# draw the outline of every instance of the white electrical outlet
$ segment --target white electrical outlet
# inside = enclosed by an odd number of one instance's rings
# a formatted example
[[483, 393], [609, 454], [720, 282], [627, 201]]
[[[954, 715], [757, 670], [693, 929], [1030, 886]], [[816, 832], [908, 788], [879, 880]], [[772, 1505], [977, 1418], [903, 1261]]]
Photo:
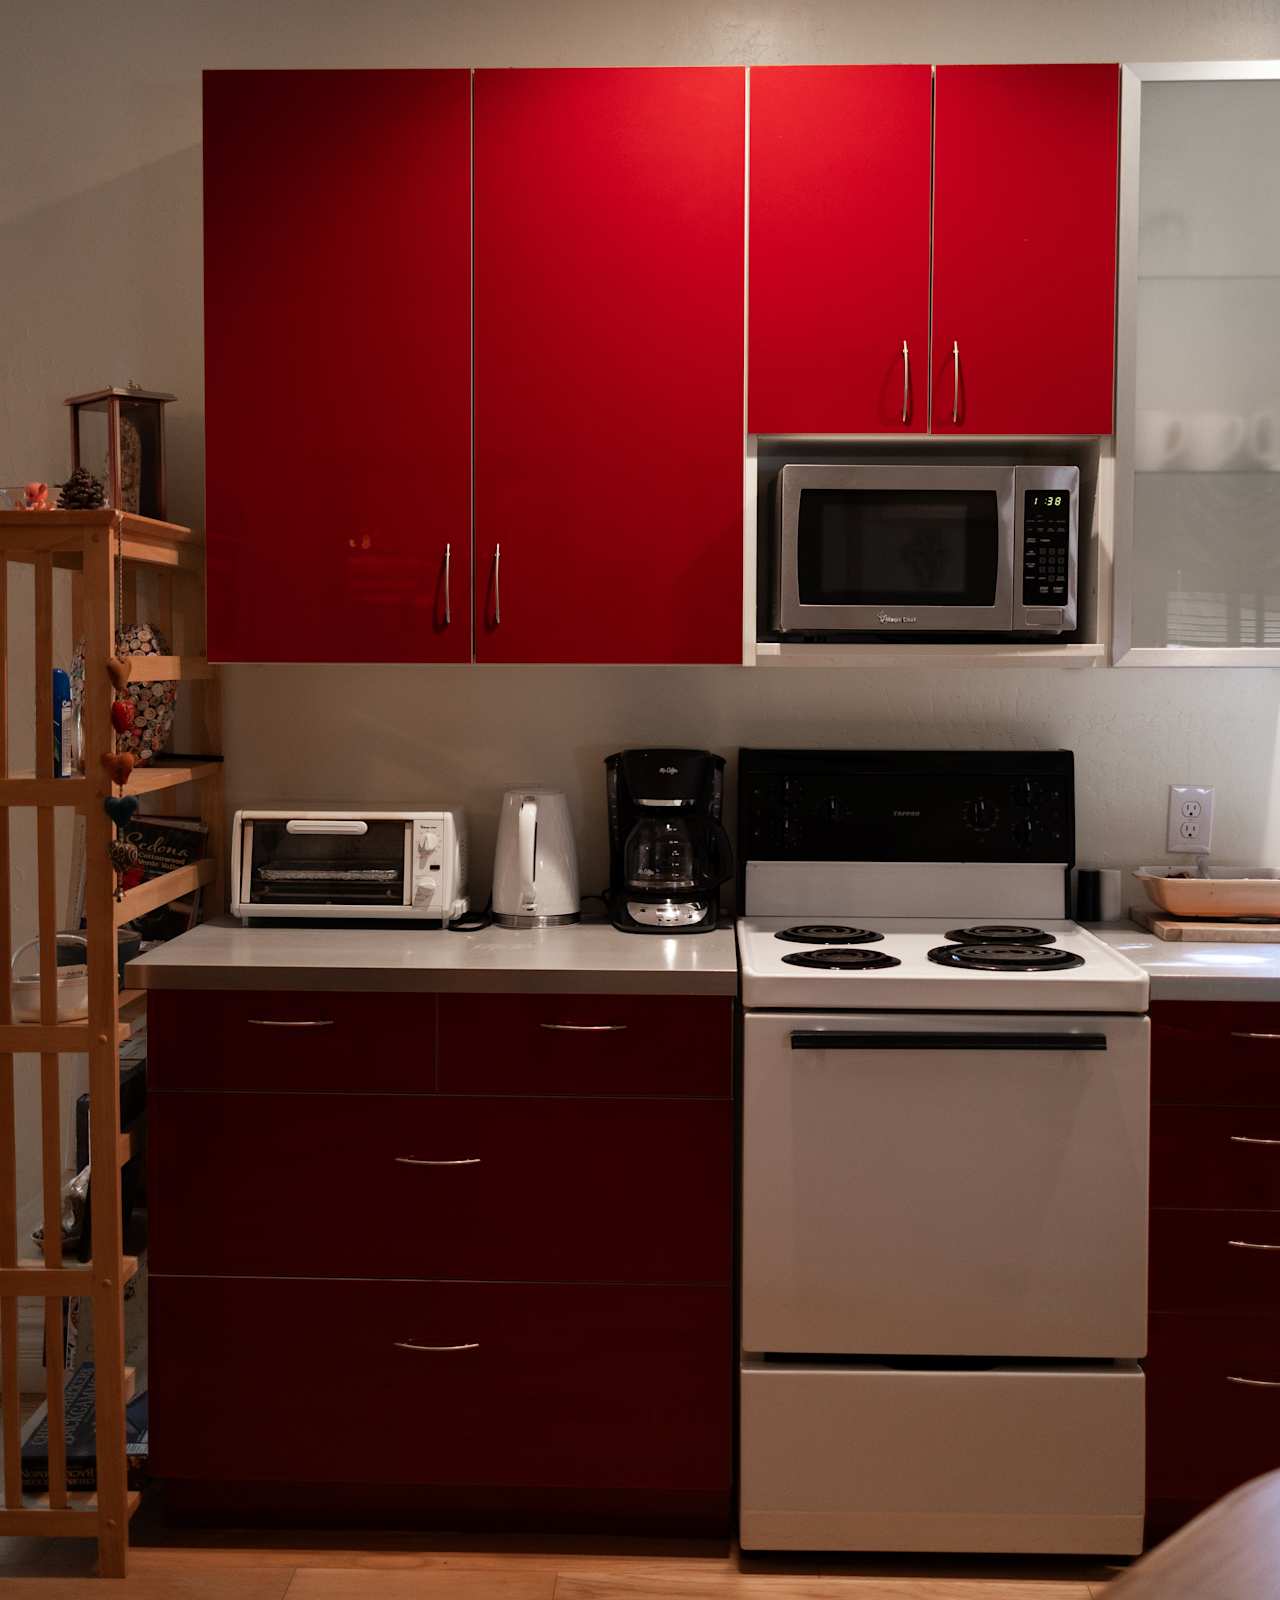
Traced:
[[1207, 853], [1211, 850], [1214, 800], [1214, 788], [1189, 785], [1171, 785], [1169, 789], [1167, 848], [1169, 852], [1188, 853]]

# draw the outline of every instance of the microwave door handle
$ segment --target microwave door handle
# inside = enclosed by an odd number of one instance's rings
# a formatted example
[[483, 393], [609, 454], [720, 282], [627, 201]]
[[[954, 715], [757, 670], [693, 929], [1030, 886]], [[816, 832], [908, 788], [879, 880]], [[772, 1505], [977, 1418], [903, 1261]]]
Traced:
[[538, 803], [535, 796], [525, 796], [520, 803], [517, 822], [517, 839], [522, 907], [529, 914], [536, 909], [536, 846]]
[[366, 821], [355, 819], [315, 819], [298, 818], [287, 821], [286, 832], [292, 835], [329, 835], [362, 836], [368, 833], [368, 825]]

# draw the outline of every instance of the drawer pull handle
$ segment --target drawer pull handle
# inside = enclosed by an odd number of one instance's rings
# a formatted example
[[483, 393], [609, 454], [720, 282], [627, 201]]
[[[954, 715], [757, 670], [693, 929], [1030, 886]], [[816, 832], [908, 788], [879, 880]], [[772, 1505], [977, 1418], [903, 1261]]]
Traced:
[[326, 1020], [287, 1020], [248, 1018], [249, 1025], [268, 1027], [291, 1028], [316, 1028], [333, 1026], [334, 1022], [330, 1019]]
[[393, 1159], [396, 1163], [417, 1166], [440, 1167], [453, 1167], [480, 1164], [482, 1157], [442, 1159], [418, 1158], [400, 1156]]
[[426, 1352], [452, 1352], [479, 1349], [479, 1342], [440, 1345], [425, 1344], [409, 1341], [394, 1341], [394, 1347], [398, 1349]]
[[1280, 1244], [1276, 1243], [1256, 1242], [1231, 1239], [1227, 1241], [1228, 1247], [1264, 1251], [1280, 1251]]
[[1276, 1032], [1248, 1031], [1233, 1031], [1231, 1037], [1244, 1040], [1253, 1040], [1280, 1041], [1280, 1033]]
[[581, 1024], [558, 1022], [541, 1022], [540, 1027], [549, 1031], [562, 1031], [585, 1032], [591, 1033], [625, 1031], [628, 1025], [624, 1023], [592, 1024]]
[[1238, 1385], [1280, 1389], [1280, 1380], [1268, 1380], [1231, 1375], [1227, 1375], [1226, 1381]]
[[1231, 1142], [1253, 1145], [1274, 1146], [1280, 1146], [1280, 1138], [1273, 1138], [1239, 1135], [1229, 1136]]

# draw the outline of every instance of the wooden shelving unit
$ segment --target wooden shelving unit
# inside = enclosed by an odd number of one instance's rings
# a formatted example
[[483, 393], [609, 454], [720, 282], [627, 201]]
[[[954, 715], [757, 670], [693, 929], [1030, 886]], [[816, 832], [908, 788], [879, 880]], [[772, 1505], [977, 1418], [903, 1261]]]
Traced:
[[[207, 858], [140, 885], [117, 901], [108, 853], [114, 830], [102, 804], [112, 791], [101, 758], [113, 748], [109, 709], [114, 694], [105, 670], [120, 625], [144, 611], [180, 654], [132, 658], [130, 681], [183, 680], [182, 743], [217, 755], [222, 746], [217, 676], [204, 654], [203, 543], [190, 529], [112, 510], [88, 512], [0, 512], [0, 1378], [4, 1464], [0, 1535], [95, 1537], [103, 1576], [126, 1574], [129, 1520], [140, 1497], [127, 1489], [123, 1418], [134, 1375], [125, 1365], [123, 1291], [139, 1264], [123, 1254], [120, 1169], [133, 1153], [132, 1133], [120, 1130], [118, 1050], [145, 1009], [144, 993], [118, 990], [116, 930], [125, 921], [202, 889], [218, 904], [222, 896], [224, 811], [221, 763], [199, 760], [136, 769], [125, 792], [145, 798], [149, 809], [175, 815], [183, 805], [198, 811], [208, 825]], [[45, 1496], [22, 1495], [17, 1335], [19, 1298], [44, 1299], [47, 1349], [61, 1350], [63, 1299], [85, 1295], [93, 1304], [98, 1488], [92, 1495], [67, 1491], [61, 1361], [47, 1363], [50, 1488]], [[60, 1228], [61, 1160], [59, 1057], [70, 1052], [89, 1058], [92, 1261], [85, 1265], [63, 1263]], [[85, 1021], [57, 1023], [56, 981], [57, 890], [55, 812], [63, 807], [83, 816], [89, 1003]], [[9, 813], [24, 806], [35, 809], [41, 1021], [13, 1022], [8, 968], [12, 951]], [[34, 672], [35, 772], [9, 775], [7, 707], [9, 565], [16, 562], [35, 567]], [[54, 575], [70, 571], [71, 636], [85, 639], [86, 681], [82, 718], [84, 776], [56, 778], [53, 768]], [[39, 1073], [44, 1252], [42, 1261], [19, 1256], [14, 1067]], [[117, 554], [123, 557], [124, 617], [117, 617]], [[30, 1070], [14, 1056], [39, 1058]]]

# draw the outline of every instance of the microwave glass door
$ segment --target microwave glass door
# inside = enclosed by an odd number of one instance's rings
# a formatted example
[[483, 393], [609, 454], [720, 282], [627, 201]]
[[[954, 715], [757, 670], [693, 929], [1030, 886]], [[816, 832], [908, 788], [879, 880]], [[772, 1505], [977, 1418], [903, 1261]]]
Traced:
[[394, 907], [406, 904], [406, 822], [400, 819], [358, 821], [343, 819], [255, 819], [245, 824], [248, 865], [248, 902], [254, 905], [376, 907]]
[[830, 490], [808, 489], [801, 492], [797, 548], [800, 603], [813, 606], [856, 605], [899, 608], [921, 606], [993, 607], [999, 574], [1000, 526], [998, 495], [992, 490], [898, 490], [876, 489]]
[[908, 634], [914, 632], [1001, 632], [1011, 627], [1014, 527], [1013, 468], [926, 465], [845, 467], [795, 464], [782, 468], [777, 499], [779, 548], [776, 626], [784, 632]]

